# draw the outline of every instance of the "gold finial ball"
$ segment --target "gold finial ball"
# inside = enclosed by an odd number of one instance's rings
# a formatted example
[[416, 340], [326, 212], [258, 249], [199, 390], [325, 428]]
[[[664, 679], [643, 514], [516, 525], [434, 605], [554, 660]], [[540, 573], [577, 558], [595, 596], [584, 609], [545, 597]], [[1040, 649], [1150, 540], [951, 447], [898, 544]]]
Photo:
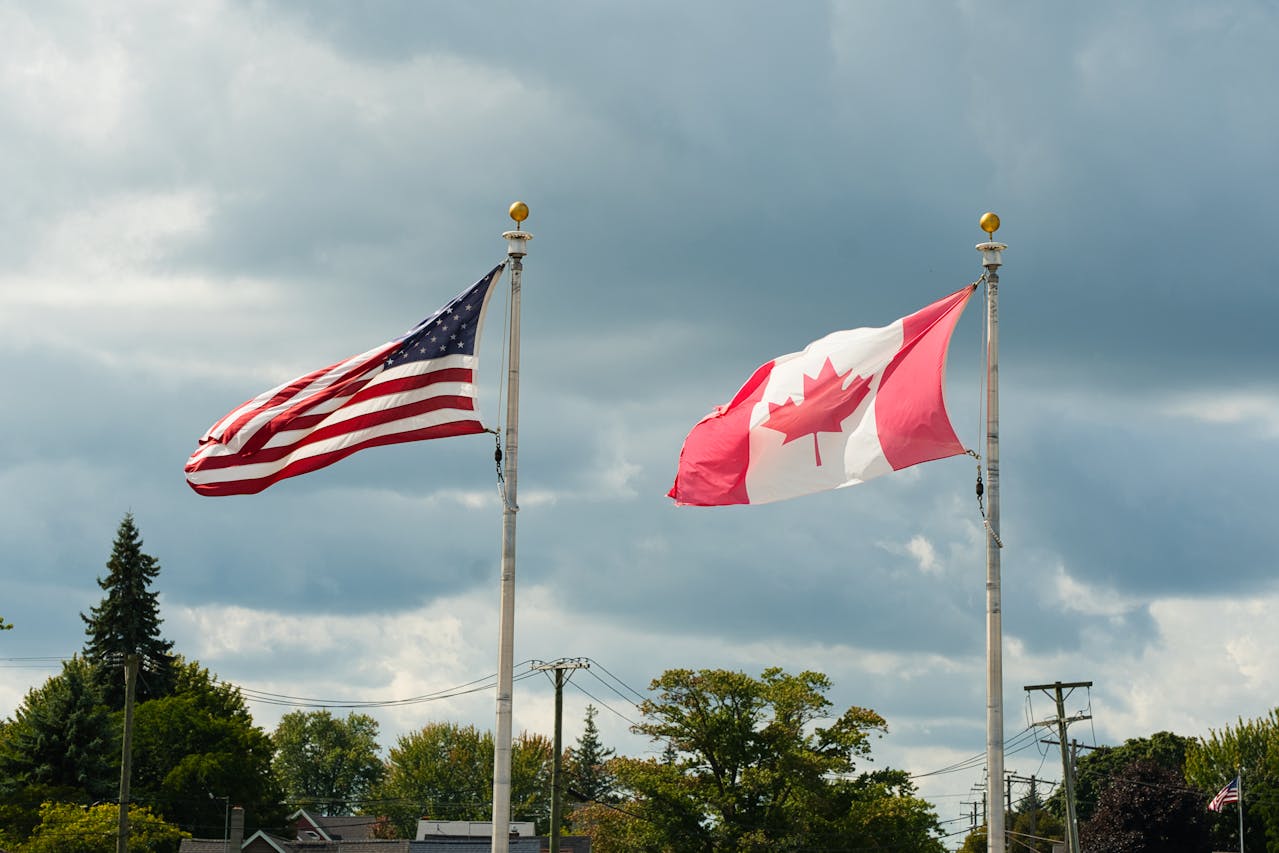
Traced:
[[979, 224], [981, 229], [991, 236], [1001, 227], [1000, 218], [994, 212], [987, 212], [980, 217]]
[[529, 212], [528, 206], [523, 201], [516, 201], [509, 207], [509, 214], [510, 218], [518, 223], [520, 223], [527, 219]]

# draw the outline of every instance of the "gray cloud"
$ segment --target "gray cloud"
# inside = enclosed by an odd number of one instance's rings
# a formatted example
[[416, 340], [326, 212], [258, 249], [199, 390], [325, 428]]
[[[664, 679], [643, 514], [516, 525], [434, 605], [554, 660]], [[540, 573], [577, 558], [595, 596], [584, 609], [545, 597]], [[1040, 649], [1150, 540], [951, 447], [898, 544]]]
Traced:
[[[639, 687], [667, 666], [822, 667], [836, 680], [836, 703], [870, 705], [890, 717], [885, 760], [946, 762], [981, 749], [984, 564], [970, 458], [946, 460], [845, 491], [770, 506], [719, 510], [675, 509], [665, 497], [684, 433], [763, 362], [838, 328], [885, 324], [978, 277], [976, 216], [997, 209], [1007, 244], [1001, 299], [1006, 696], [1018, 703], [1020, 682], [1097, 677], [1100, 736], [1121, 739], [1165, 727], [1218, 725], [1271, 701], [1268, 657], [1244, 678], [1213, 634], [1214, 609], [1245, 612], [1270, 600], [1276, 542], [1266, 512], [1279, 420], [1271, 243], [1279, 120], [1268, 110], [1278, 18], [1263, 4], [1136, 3], [1100, 15], [1014, 4], [831, 4], [791, 10], [764, 3], [446, 6], [327, 3], [118, 7], [109, 14], [61, 4], [0, 11], [0, 354], [7, 366], [0, 417], [0, 543], [11, 564], [0, 580], [10, 657], [74, 652], [120, 515], [131, 509], [159, 560], [168, 627], [225, 677], [321, 696], [337, 680], [376, 695], [465, 683], [491, 667], [499, 519], [489, 437], [377, 449], [249, 499], [199, 499], [178, 470], [203, 430], [233, 405], [289, 377], [377, 344], [409, 327], [501, 259], [505, 205], [520, 196], [533, 208], [524, 293], [519, 645], [526, 656], [592, 655]], [[948, 377], [952, 414], [963, 438], [977, 442], [982, 311], [974, 302], [957, 330]], [[1148, 709], [1172, 660], [1219, 673], [1214, 696], [1162, 719]], [[385, 716], [386, 739], [424, 714], [456, 714], [487, 726], [492, 702], [487, 697]], [[484, 411], [496, 417], [501, 316], [491, 313], [482, 350]], [[45, 673], [1, 669], [0, 694], [13, 703]], [[547, 720], [546, 688], [522, 682], [528, 726]]]

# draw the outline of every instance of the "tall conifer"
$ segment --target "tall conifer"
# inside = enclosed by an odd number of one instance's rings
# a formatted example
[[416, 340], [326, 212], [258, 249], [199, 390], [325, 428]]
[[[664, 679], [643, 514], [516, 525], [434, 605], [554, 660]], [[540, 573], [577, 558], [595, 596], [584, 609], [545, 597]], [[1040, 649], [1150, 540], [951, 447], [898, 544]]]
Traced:
[[567, 777], [573, 799], [582, 802], [595, 801], [605, 803], [615, 802], [617, 782], [607, 763], [614, 756], [614, 749], [603, 747], [595, 721], [598, 711], [593, 705], [587, 705], [584, 732], [577, 742], [577, 747], [569, 749]]
[[157, 593], [149, 588], [161, 569], [158, 560], [142, 551], [142, 540], [131, 513], [127, 513], [119, 526], [107, 566], [108, 576], [98, 579], [98, 585], [107, 593], [100, 604], [81, 616], [86, 625], [85, 658], [95, 665], [96, 675], [108, 704], [118, 711], [124, 704], [123, 662], [127, 653], [138, 653], [141, 659], [136, 698], [138, 702], [167, 695], [172, 687], [172, 642], [161, 639]]

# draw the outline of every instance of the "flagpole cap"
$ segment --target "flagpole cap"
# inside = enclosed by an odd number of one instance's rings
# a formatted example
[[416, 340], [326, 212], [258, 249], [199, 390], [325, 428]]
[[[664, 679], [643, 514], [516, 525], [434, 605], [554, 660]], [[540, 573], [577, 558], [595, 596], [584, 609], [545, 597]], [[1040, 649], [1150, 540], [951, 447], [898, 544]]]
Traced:
[[529, 208], [523, 201], [517, 201], [511, 204], [508, 212], [511, 219], [516, 222], [516, 230], [504, 232], [502, 236], [508, 243], [507, 250], [508, 256], [515, 258], [522, 258], [527, 254], [526, 245], [528, 240], [532, 239], [532, 235], [521, 230], [521, 224], [529, 216]]
[[993, 212], [987, 212], [981, 216], [979, 222], [980, 228], [988, 234], [988, 240], [975, 246], [978, 251], [982, 253], [982, 264], [989, 270], [994, 270], [1002, 265], [1002, 251], [1007, 249], [1007, 245], [993, 240], [993, 235], [999, 228], [1001, 224], [998, 215]]
[[516, 230], [504, 232], [502, 236], [508, 241], [507, 253], [509, 257], [521, 258], [526, 255], [526, 242], [532, 239], [532, 235], [521, 230], [521, 224], [528, 217], [529, 211], [528, 205], [521, 201], [513, 202], [508, 211], [510, 218], [516, 222]]

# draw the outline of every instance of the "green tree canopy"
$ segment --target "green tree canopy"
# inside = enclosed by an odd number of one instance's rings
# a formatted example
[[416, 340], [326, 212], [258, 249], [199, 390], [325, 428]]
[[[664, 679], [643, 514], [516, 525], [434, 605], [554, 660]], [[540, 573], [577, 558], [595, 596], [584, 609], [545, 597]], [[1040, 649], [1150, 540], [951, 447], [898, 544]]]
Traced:
[[87, 803], [113, 796], [118, 782], [119, 736], [93, 677], [93, 668], [81, 658], [64, 662], [62, 672], [27, 693], [12, 719], [0, 726], [0, 835], [11, 842], [24, 840], [38, 822], [41, 803], [54, 800]]
[[[1253, 850], [1279, 850], [1279, 710], [1272, 710], [1266, 716], [1249, 720], [1239, 719], [1235, 725], [1211, 731], [1208, 736], [1192, 743], [1186, 755], [1185, 775], [1189, 784], [1199, 790], [1205, 803], [1241, 771], [1245, 806], [1245, 848]], [[1213, 848], [1223, 850], [1238, 847], [1237, 812], [1230, 806], [1214, 819]]]
[[854, 707], [833, 718], [825, 694], [831, 685], [824, 675], [810, 671], [792, 675], [772, 667], [756, 678], [726, 670], [669, 670], [650, 685], [658, 696], [639, 705], [645, 719], [633, 728], [667, 749], [664, 760], [620, 758], [615, 761], [618, 780], [633, 797], [622, 806], [650, 823], [664, 850], [691, 851], [838, 850], [891, 844], [895, 850], [940, 853], [939, 826], [930, 806], [916, 797], [906, 774], [892, 771], [857, 774], [857, 761], [869, 759], [871, 735], [886, 731], [886, 722], [872, 710]]
[[[388, 815], [401, 837], [412, 837], [419, 816], [442, 820], [492, 820], [493, 734], [468, 726], [442, 722], [426, 724], [421, 730], [399, 737], [389, 752], [386, 775], [375, 791], [376, 810]], [[515, 739], [512, 746], [511, 790], [511, 815], [513, 820], [534, 820], [543, 832], [549, 820], [551, 743], [545, 736], [526, 733]]]
[[114, 786], [112, 780], [118, 761], [112, 759], [118, 744], [102, 696], [92, 679], [92, 668], [82, 659], [77, 657], [63, 663], [62, 672], [27, 693], [13, 720], [6, 723], [0, 746], [0, 792], [9, 793], [21, 787], [37, 784], [80, 790], [95, 798], [109, 794]]
[[85, 657], [98, 668], [97, 680], [110, 707], [116, 711], [124, 705], [123, 662], [127, 654], [138, 653], [142, 661], [135, 695], [139, 702], [166, 695], [172, 686], [172, 642], [161, 639], [159, 607], [156, 593], [149, 588], [161, 569], [158, 560], [142, 551], [142, 540], [131, 513], [127, 513], [120, 523], [107, 566], [108, 575], [97, 582], [106, 593], [100, 604], [92, 608], [88, 616], [80, 614], [86, 626]]
[[[1064, 821], [1046, 808], [1037, 788], [1028, 792], [1015, 804], [1013, 812], [1008, 816], [1006, 828], [1009, 837], [1012, 841], [1011, 849], [1024, 851], [1031, 850], [1041, 853], [1052, 853], [1053, 842], [1064, 843]], [[984, 851], [985, 837], [983, 833], [982, 840]]]
[[575, 747], [569, 747], [565, 771], [570, 800], [577, 802], [600, 802], [607, 803], [616, 801], [616, 779], [608, 763], [615, 754], [614, 749], [603, 747], [595, 721], [598, 711], [593, 705], [586, 705], [584, 730]]
[[666, 853], [670, 850], [663, 835], [653, 823], [640, 815], [640, 806], [627, 802], [612, 804], [596, 801], [582, 804], [574, 810], [572, 818], [572, 832], [591, 837], [591, 853]]
[[238, 688], [216, 681], [206, 668], [179, 658], [173, 663], [174, 683], [172, 694], [139, 704], [135, 710], [133, 788], [133, 801], [152, 805], [163, 816], [199, 837], [220, 836], [225, 825], [225, 796], [246, 809], [246, 825], [275, 828], [283, 825], [286, 812], [271, 772], [272, 745], [269, 735], [254, 724]]
[[272, 767], [277, 784], [291, 806], [301, 807], [325, 815], [345, 815], [366, 798], [385, 773], [385, 767], [378, 755], [378, 723], [370, 716], [353, 712], [345, 718], [334, 717], [329, 711], [321, 710], [311, 712], [297, 711], [284, 715], [271, 737], [275, 752]]
[[[40, 821], [29, 841], [17, 847], [17, 853], [113, 853], [117, 850], [119, 809], [116, 804], [102, 804], [89, 807], [65, 803], [47, 803], [40, 809]], [[149, 808], [132, 805], [128, 808], [129, 826], [129, 850], [138, 853], [176, 853], [182, 838], [190, 835], [156, 815]]]

